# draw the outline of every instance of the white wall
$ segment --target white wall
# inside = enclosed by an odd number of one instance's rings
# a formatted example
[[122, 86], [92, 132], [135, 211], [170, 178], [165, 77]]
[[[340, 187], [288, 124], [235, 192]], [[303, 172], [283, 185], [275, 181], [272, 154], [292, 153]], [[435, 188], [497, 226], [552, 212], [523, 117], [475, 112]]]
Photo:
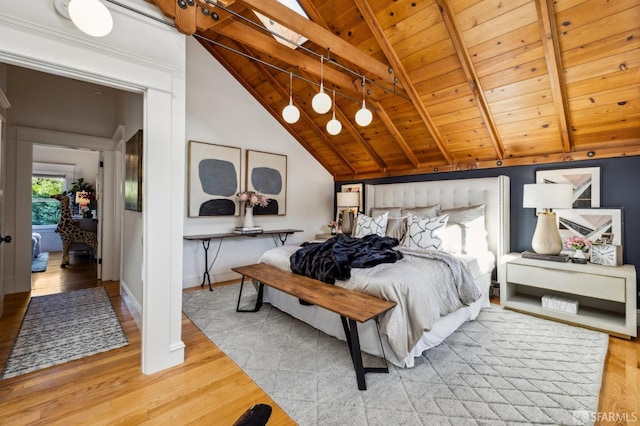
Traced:
[[[132, 296], [137, 307], [142, 305], [144, 291], [142, 278], [143, 264], [143, 250], [144, 246], [143, 235], [143, 216], [141, 212], [124, 210], [122, 240], [122, 257], [124, 261], [122, 265], [122, 283], [128, 294]], [[143, 98], [134, 94], [124, 97], [119, 112], [125, 125], [123, 142], [121, 146], [121, 154], [125, 153], [125, 144], [138, 130], [143, 128], [143, 117], [142, 113], [144, 109]], [[124, 197], [123, 183], [121, 183], [121, 201]], [[121, 155], [121, 166], [124, 170], [124, 155]]]
[[[194, 38], [187, 39], [187, 110], [185, 152], [189, 140], [193, 140], [242, 148], [241, 188], [245, 189], [245, 151], [249, 149], [287, 155], [287, 193], [286, 216], [254, 216], [254, 223], [266, 229], [296, 228], [305, 231], [289, 236], [288, 242], [301, 242], [314, 238], [317, 233], [327, 233], [326, 224], [333, 219], [333, 178], [208, 52]], [[256, 262], [263, 253], [275, 245], [271, 237], [264, 236], [256, 238], [241, 238], [225, 239], [214, 266], [211, 271], [212, 282], [234, 279], [238, 276], [229, 268]], [[185, 196], [184, 204], [185, 216], [184, 235], [193, 235], [229, 232], [241, 224], [242, 217], [227, 217], [189, 218], [187, 212], [187, 200]], [[201, 284], [204, 269], [204, 251], [199, 241], [184, 241], [183, 287], [192, 287]], [[211, 244], [209, 260], [211, 262], [219, 240], [213, 240]]]
[[67, 188], [71, 188], [73, 181], [83, 177], [85, 182], [89, 183], [96, 189], [96, 178], [99, 166], [99, 152], [95, 151], [40, 145], [33, 145], [33, 163], [60, 164], [74, 165], [74, 173], [73, 180], [67, 182]]

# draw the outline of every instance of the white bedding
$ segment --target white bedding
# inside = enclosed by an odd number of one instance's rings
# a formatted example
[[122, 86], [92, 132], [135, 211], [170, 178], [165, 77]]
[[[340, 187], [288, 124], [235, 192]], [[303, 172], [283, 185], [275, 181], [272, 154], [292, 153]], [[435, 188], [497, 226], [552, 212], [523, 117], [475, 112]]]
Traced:
[[[454, 309], [445, 307], [456, 297], [446, 296], [443, 287], [438, 288], [440, 281], [448, 279], [443, 272], [449, 268], [439, 261], [436, 269], [444, 266], [441, 278], [433, 281], [431, 289], [422, 285], [427, 274], [419, 265], [424, 260], [415, 256], [422, 251], [397, 247], [405, 253], [405, 258], [393, 264], [383, 264], [364, 269], [354, 268], [349, 281], [337, 281], [335, 285], [372, 294], [398, 302], [398, 306], [381, 317], [380, 326], [385, 355], [390, 362], [401, 367], [413, 367], [414, 358], [430, 347], [438, 344], [464, 322], [476, 317], [481, 307], [488, 305], [488, 295], [491, 272], [495, 264], [495, 256], [490, 252], [478, 257], [457, 256], [468, 267], [481, 298], [467, 307], [458, 301]], [[264, 296], [264, 301], [329, 334], [344, 340], [344, 332], [339, 317], [335, 314], [317, 307], [300, 305], [298, 299], [266, 286]], [[300, 247], [296, 245], [287, 245], [270, 250], [263, 255], [259, 262], [270, 264], [284, 270], [290, 270], [290, 255]], [[358, 325], [362, 350], [377, 356], [382, 354], [375, 324], [371, 322]]]

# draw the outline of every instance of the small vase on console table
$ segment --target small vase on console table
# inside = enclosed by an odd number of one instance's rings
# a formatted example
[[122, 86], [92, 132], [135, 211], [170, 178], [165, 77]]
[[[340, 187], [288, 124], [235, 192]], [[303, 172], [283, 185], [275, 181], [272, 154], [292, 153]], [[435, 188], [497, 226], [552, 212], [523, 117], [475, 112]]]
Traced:
[[243, 227], [246, 228], [252, 228], [254, 227], [253, 218], [253, 207], [246, 207], [244, 212], [244, 216]]
[[583, 251], [581, 250], [576, 250], [572, 257], [572, 262], [575, 263], [582, 264], [586, 264], [587, 260]]

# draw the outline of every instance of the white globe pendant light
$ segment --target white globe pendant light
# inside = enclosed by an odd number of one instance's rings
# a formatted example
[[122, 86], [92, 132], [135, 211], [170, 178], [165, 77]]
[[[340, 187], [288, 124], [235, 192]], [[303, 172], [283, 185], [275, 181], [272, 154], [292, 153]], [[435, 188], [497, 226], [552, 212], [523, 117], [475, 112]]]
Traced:
[[283, 109], [282, 114], [284, 120], [288, 123], [292, 124], [297, 122], [300, 117], [300, 112], [298, 108], [293, 104], [292, 95], [292, 73], [290, 73], [290, 95], [289, 104]]
[[335, 89], [333, 92], [333, 112], [332, 119], [327, 123], [326, 128], [327, 132], [331, 135], [337, 135], [341, 132], [342, 126], [341, 122], [335, 118]]
[[355, 120], [357, 124], [363, 127], [367, 126], [372, 122], [373, 116], [370, 110], [367, 109], [364, 101], [363, 99], [362, 109], [358, 110], [355, 116]]
[[84, 33], [93, 37], [103, 37], [110, 33], [113, 27], [113, 19], [107, 7], [99, 0], [71, 0], [68, 6], [69, 15], [73, 23]]
[[366, 109], [365, 96], [365, 77], [363, 75], [363, 94], [362, 109], [358, 110], [355, 116], [355, 120], [357, 124], [363, 127], [368, 126], [372, 122], [373, 116], [370, 110]]
[[331, 98], [324, 92], [323, 79], [323, 56], [321, 56], [321, 78], [320, 89], [318, 93], [313, 97], [312, 102], [312, 106], [313, 110], [319, 114], [324, 114], [328, 112], [331, 108]]

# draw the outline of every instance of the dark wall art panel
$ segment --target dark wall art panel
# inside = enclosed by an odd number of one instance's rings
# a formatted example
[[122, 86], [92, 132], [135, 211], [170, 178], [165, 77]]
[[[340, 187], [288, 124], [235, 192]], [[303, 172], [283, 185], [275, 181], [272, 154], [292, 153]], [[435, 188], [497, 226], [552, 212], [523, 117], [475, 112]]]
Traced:
[[125, 180], [124, 187], [125, 209], [140, 212], [142, 211], [142, 181], [143, 171], [142, 167], [143, 153], [143, 131], [139, 130], [126, 142], [125, 151]]
[[240, 190], [241, 149], [239, 148], [194, 141], [189, 142], [189, 173], [188, 196], [188, 217], [225, 216], [234, 216], [239, 214], [235, 196]]
[[253, 215], [286, 215], [286, 209], [287, 164], [287, 156], [283, 155], [252, 150], [246, 150], [246, 157], [247, 172], [246, 181], [247, 191], [254, 191], [265, 195], [269, 200], [269, 204], [265, 207], [258, 207], [253, 209]]

